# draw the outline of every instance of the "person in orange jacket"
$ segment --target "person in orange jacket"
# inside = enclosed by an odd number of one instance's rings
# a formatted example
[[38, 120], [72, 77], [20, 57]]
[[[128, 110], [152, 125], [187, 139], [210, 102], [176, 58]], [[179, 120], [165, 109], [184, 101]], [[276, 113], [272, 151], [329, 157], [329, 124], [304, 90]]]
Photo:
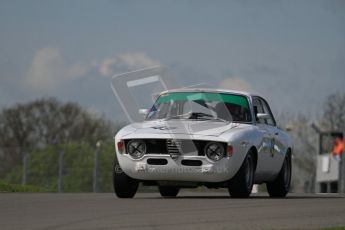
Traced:
[[333, 157], [334, 157], [338, 160], [340, 160], [340, 157], [344, 150], [344, 142], [342, 138], [338, 137], [337, 137], [334, 142], [332, 149], [332, 153]]

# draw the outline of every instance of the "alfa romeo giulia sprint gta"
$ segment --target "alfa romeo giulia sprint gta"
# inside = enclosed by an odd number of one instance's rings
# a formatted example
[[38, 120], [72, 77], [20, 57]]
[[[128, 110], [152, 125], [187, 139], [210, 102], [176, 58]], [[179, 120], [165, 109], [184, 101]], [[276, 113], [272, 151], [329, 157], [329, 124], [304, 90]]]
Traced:
[[160, 194], [164, 197], [175, 197], [181, 188], [194, 188], [200, 186], [205, 186], [209, 188], [227, 188], [232, 197], [248, 197], [251, 193], [253, 184], [259, 184], [266, 183], [268, 193], [272, 197], [285, 197], [290, 189], [292, 144], [288, 136], [284, 131], [277, 127], [275, 119], [267, 102], [263, 97], [251, 93], [225, 90], [205, 89], [179, 89], [162, 92], [159, 96], [150, 110], [141, 109], [139, 113], [144, 114], [145, 118], [143, 122], [130, 124], [120, 130], [115, 137], [116, 151], [114, 169], [114, 191], [119, 198], [132, 198], [136, 194], [139, 184], [150, 186], [158, 186]]

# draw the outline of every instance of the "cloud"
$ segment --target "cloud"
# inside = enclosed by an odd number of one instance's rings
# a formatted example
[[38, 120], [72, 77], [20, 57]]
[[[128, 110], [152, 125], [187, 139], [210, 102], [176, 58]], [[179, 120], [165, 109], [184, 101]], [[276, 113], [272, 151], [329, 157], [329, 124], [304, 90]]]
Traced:
[[25, 80], [26, 86], [28, 86], [32, 89], [39, 90], [52, 90], [58, 88], [63, 82], [83, 76], [92, 68], [92, 63], [88, 64], [82, 63], [77, 63], [68, 67], [64, 63], [60, 50], [58, 48], [50, 47], [46, 47], [48, 48], [43, 48], [37, 51], [34, 57]]
[[253, 92], [254, 90], [251, 84], [248, 82], [238, 77], [234, 77], [232, 78], [228, 78], [220, 82], [219, 87], [223, 89], [235, 90], [244, 91], [248, 91]]
[[152, 59], [146, 56], [145, 54], [141, 53], [126, 53], [119, 56], [119, 59], [130, 68], [140, 68], [151, 67], [157, 65], [159, 65], [159, 62]]
[[59, 88], [63, 83], [85, 76], [89, 71], [93, 70], [97, 71], [100, 75], [110, 77], [117, 73], [121, 73], [135, 70], [159, 65], [159, 62], [150, 58], [143, 53], [138, 52], [121, 54], [111, 58], [105, 58], [101, 61], [93, 60], [89, 62], [81, 63], [83, 62], [78, 62], [69, 66], [65, 65], [63, 58], [59, 49], [52, 47], [46, 47], [37, 51], [34, 57], [25, 80], [26, 85], [25, 86], [35, 90], [53, 90]]
[[115, 58], [108, 58], [104, 59], [100, 65], [99, 69], [99, 73], [103, 75], [104, 76], [112, 76], [113, 74], [113, 65], [114, 67], [117, 63], [117, 59]]
[[81, 63], [78, 63], [65, 70], [65, 74], [64, 77], [71, 79], [77, 78], [82, 76], [86, 74], [90, 69], [91, 67], [91, 63], [90, 65]]
[[35, 54], [26, 79], [26, 83], [32, 88], [37, 89], [53, 89], [58, 83], [63, 74], [63, 63], [62, 58], [60, 52], [57, 48], [52, 48], [48, 47], [50, 48], [45, 48], [41, 49]]
[[135, 70], [159, 65], [161, 64], [158, 61], [154, 60], [147, 56], [143, 53], [137, 52], [133, 53], [125, 53], [112, 58], [106, 58], [102, 60], [99, 66], [99, 73], [104, 76], [110, 77], [114, 75], [116, 73], [121, 73]]

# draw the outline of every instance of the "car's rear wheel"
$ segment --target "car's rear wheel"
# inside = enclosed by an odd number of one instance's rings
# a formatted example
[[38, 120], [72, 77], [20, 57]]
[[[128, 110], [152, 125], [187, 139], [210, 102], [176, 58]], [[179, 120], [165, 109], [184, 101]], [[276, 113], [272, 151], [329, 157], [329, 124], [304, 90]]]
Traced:
[[238, 198], [248, 198], [251, 193], [253, 185], [254, 179], [254, 170], [255, 166], [253, 154], [249, 152], [246, 157], [241, 167], [235, 176], [229, 181], [229, 185], [228, 189], [231, 196], [231, 197]]
[[135, 195], [137, 191], [139, 183], [138, 181], [130, 177], [124, 173], [117, 162], [116, 158], [115, 160], [113, 170], [113, 182], [115, 194], [120, 198], [133, 198]]
[[179, 192], [180, 188], [175, 186], [159, 186], [159, 191], [162, 197], [176, 197]]
[[272, 197], [281, 197], [279, 198], [285, 197], [289, 191], [291, 182], [291, 156], [288, 152], [288, 154], [286, 154], [284, 162], [278, 176], [277, 177], [273, 182], [267, 183], [266, 184], [267, 190], [271, 198]]

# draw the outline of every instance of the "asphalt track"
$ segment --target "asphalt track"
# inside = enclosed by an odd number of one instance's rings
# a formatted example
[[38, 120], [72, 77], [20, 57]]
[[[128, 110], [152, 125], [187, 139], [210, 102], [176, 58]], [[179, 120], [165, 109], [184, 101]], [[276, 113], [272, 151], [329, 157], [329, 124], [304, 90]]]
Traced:
[[50, 229], [94, 229], [138, 229], [142, 230], [165, 229], [209, 229], [213, 230], [222, 229], [304, 229], [337, 226], [345, 226], [345, 197], [337, 195], [320, 195], [292, 194], [285, 199], [270, 199], [265, 194], [255, 195], [248, 199], [230, 199], [226, 193], [202, 193], [182, 192], [178, 198], [163, 199], [156, 193], [146, 194], [140, 193], [133, 199], [118, 199], [112, 194], [38, 194], [0, 193], [0, 230], [15, 229], [33, 229], [37, 230]]

